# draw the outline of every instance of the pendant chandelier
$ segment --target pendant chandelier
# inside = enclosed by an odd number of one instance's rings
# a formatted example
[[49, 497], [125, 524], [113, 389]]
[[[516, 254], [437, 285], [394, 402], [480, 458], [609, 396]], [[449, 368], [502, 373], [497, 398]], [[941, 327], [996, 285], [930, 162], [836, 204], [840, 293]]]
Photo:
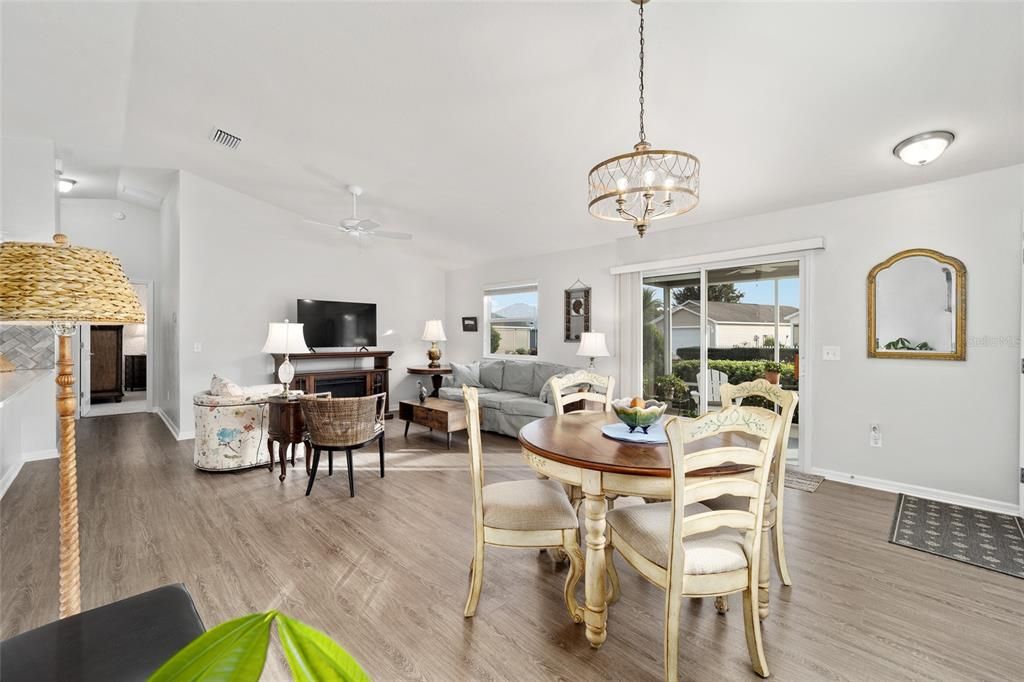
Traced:
[[650, 0], [630, 0], [639, 6], [640, 67], [639, 72], [639, 104], [640, 116], [639, 139], [632, 152], [614, 156], [594, 166], [589, 173], [589, 210], [593, 216], [608, 221], [632, 222], [640, 237], [644, 236], [651, 221], [681, 215], [696, 207], [699, 200], [699, 181], [700, 161], [694, 156], [685, 152], [653, 148], [646, 138], [644, 123], [644, 5]]

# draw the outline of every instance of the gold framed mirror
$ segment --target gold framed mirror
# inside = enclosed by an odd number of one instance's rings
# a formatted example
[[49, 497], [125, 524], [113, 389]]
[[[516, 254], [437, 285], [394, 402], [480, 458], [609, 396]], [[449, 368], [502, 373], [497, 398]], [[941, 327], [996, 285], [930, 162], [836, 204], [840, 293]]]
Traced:
[[949, 360], [966, 360], [966, 268], [960, 260], [930, 249], [918, 248], [899, 252], [872, 268], [867, 279], [867, 339], [868, 357], [882, 358]]

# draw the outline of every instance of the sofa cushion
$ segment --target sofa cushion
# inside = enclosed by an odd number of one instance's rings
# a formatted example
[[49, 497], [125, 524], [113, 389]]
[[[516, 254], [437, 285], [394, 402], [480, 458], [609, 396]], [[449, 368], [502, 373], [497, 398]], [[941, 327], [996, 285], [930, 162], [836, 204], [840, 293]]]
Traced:
[[502, 390], [511, 391], [528, 395], [532, 394], [534, 368], [532, 362], [520, 362], [508, 361], [504, 363], [504, 370], [502, 382]]
[[504, 402], [515, 399], [525, 397], [523, 394], [509, 391], [495, 391], [479, 395], [479, 403], [482, 407], [500, 409]]
[[553, 363], [538, 362], [533, 364], [534, 374], [533, 385], [530, 394], [539, 397], [549, 378], [567, 370], [565, 366]]
[[501, 412], [511, 415], [526, 416], [541, 418], [555, 415], [554, 407], [541, 401], [537, 398], [530, 396], [507, 400], [501, 404]]
[[480, 366], [479, 362], [475, 362], [467, 364], [462, 364], [450, 362], [450, 366], [452, 370], [452, 385], [456, 387], [468, 386], [479, 388], [483, 386], [480, 382]]
[[480, 362], [480, 382], [483, 387], [501, 390], [504, 366], [504, 361], [500, 360], [490, 360]]
[[[443, 399], [463, 402], [464, 398], [462, 388], [461, 386], [444, 386], [439, 389], [439, 397]], [[491, 393], [496, 393], [495, 389], [482, 387], [477, 389], [478, 395], [482, 396]]]

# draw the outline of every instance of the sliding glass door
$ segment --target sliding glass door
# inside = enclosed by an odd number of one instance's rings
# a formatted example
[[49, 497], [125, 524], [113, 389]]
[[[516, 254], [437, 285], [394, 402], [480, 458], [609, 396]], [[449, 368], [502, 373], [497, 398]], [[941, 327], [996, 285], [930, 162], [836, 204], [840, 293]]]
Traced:
[[[799, 260], [778, 262], [748, 263], [684, 272], [650, 273], [643, 278], [643, 364], [644, 394], [669, 402], [672, 414], [694, 416], [721, 408], [720, 386], [725, 383], [735, 384], [760, 378], [779, 383], [788, 390], [799, 390], [799, 360], [801, 285]], [[796, 460], [799, 440], [799, 418], [797, 414], [788, 446], [789, 458]]]

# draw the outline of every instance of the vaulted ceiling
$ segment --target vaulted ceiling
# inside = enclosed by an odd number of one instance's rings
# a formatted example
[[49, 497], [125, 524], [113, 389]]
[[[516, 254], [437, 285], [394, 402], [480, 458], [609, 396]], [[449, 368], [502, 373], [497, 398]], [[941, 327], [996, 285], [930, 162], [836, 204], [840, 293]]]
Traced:
[[[128, 166], [185, 169], [316, 220], [335, 221], [350, 211], [345, 184], [362, 184], [361, 214], [415, 235], [414, 249], [445, 258], [448, 267], [594, 244], [631, 234], [631, 227], [592, 220], [587, 211], [587, 171], [599, 160], [631, 149], [637, 137], [635, 4], [617, 0], [591, 3], [266, 3], [258, 2], [146, 3], [3, 3], [3, 134], [50, 137], [67, 163], [106, 169]], [[700, 230], [702, 223], [918, 184], [1024, 161], [1024, 5], [1016, 3], [704, 3], [654, 1], [647, 9], [647, 132], [654, 144], [694, 152], [703, 162], [700, 205], [691, 214], [660, 224]], [[955, 131], [958, 140], [938, 162], [923, 168], [907, 167], [890, 154], [896, 141], [935, 127]], [[218, 126], [244, 139], [235, 152], [213, 145], [207, 135]], [[294, 230], [319, 229], [296, 221]]]

